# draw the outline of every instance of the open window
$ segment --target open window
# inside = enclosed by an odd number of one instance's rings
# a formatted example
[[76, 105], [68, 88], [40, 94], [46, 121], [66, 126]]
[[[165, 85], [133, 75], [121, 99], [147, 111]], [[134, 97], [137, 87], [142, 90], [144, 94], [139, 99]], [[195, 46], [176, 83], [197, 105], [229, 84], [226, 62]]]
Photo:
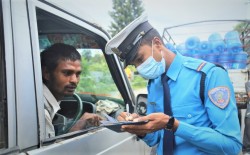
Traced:
[[76, 94], [80, 97], [83, 108], [81, 111], [79, 105], [75, 97], [68, 97], [63, 100], [60, 104], [61, 110], [58, 112], [69, 119], [73, 119], [79, 111], [81, 116], [84, 112], [96, 113], [100, 112], [98, 106], [100, 101], [116, 103], [114, 110], [107, 114], [114, 116], [117, 114], [118, 110], [122, 109], [122, 104], [124, 104], [124, 101], [113, 79], [107, 64], [107, 62], [103, 51], [105, 47], [106, 41], [92, 32], [64, 19], [45, 11], [41, 9], [37, 8], [36, 10], [38, 27], [39, 45], [41, 52], [48, 47], [56, 43], [63, 43], [68, 44], [74, 46], [78, 50], [82, 57], [82, 73], [80, 79], [81, 79], [77, 87]]

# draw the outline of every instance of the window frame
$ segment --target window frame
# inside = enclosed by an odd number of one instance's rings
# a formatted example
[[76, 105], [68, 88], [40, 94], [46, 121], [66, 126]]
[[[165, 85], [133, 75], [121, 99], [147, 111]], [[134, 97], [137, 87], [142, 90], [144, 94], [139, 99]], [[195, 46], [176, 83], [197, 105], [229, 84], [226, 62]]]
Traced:
[[[36, 11], [37, 8], [41, 9], [78, 26], [89, 31], [92, 36], [98, 40], [98, 43], [104, 45], [100, 48], [104, 53], [105, 58], [107, 62], [108, 66], [115, 83], [121, 94], [123, 98], [125, 103], [130, 103], [132, 110], [135, 102], [135, 99], [131, 88], [128, 84], [128, 82], [121, 64], [116, 55], [108, 55], [104, 52], [106, 43], [110, 38], [108, 34], [104, 31], [98, 27], [92, 24], [65, 11], [60, 9], [49, 2], [44, 2], [34, 1], [29, 3], [28, 3], [30, 23], [35, 23], [37, 24]], [[56, 140], [61, 137], [66, 138], [72, 137], [72, 133], [67, 134], [57, 137], [50, 139], [45, 139], [44, 111], [41, 109], [44, 109], [42, 101], [43, 92], [42, 91], [42, 78], [40, 66], [40, 61], [40, 57], [39, 53], [34, 51], [39, 51], [39, 46], [38, 30], [37, 25], [34, 25], [30, 24], [31, 34], [31, 38], [34, 62], [39, 62], [39, 63], [34, 63], [34, 67], [37, 70], [34, 70], [36, 82], [37, 105], [38, 111], [38, 117], [40, 128], [40, 142], [43, 141], [41, 145], [46, 145]], [[80, 133], [76, 133], [73, 137], [77, 136]], [[85, 131], [82, 132], [85, 133]]]
[[4, 124], [1, 126], [0, 127], [0, 138], [3, 138], [1, 139], [0, 140], [0, 144], [2, 140], [3, 142], [3, 146], [0, 145], [0, 150], [8, 148], [8, 119], [7, 114], [8, 116], [7, 109], [7, 97], [6, 78], [6, 70], [5, 56], [4, 39], [3, 22], [2, 1], [0, 1], [0, 40], [0, 86], [1, 84], [0, 91], [0, 116], [2, 116], [0, 124]]
[[17, 126], [16, 121], [16, 107], [15, 100], [16, 102], [15, 93], [15, 84], [14, 75], [15, 77], [14, 68], [14, 58], [13, 41], [12, 30], [13, 32], [11, 17], [11, 7], [10, 1], [4, 0], [1, 1], [2, 5], [2, 15], [3, 27], [4, 33], [3, 31], [4, 50], [9, 52], [5, 52], [5, 67], [6, 71], [5, 73], [6, 81], [6, 85], [7, 105], [8, 133], [7, 132], [8, 143], [8, 147], [4, 149], [5, 154], [6, 153], [12, 152], [18, 152], [19, 148], [17, 146], [16, 135], [17, 137], [16, 130]]

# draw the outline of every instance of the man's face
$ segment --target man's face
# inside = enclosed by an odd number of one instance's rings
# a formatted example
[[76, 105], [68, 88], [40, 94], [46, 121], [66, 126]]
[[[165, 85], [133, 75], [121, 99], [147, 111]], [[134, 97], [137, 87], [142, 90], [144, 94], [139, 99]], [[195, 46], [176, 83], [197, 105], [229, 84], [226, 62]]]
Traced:
[[52, 73], [49, 73], [47, 72], [45, 77], [44, 77], [47, 81], [47, 86], [55, 97], [58, 100], [62, 99], [64, 96], [69, 95], [73, 95], [74, 92], [80, 79], [81, 69], [81, 61], [77, 60], [76, 61], [64, 60], [59, 60], [58, 63], [57, 67], [55, 69]]
[[152, 47], [146, 44], [141, 46], [140, 46], [138, 50], [138, 53], [135, 58], [131, 63], [131, 65], [135, 65], [133, 66], [137, 67], [143, 63], [145, 61], [151, 56], [153, 56], [154, 59], [159, 62], [161, 60], [162, 56], [160, 51], [156, 48], [154, 48], [154, 44]]
[[151, 47], [147, 45], [142, 45], [144, 46], [140, 46], [138, 50], [138, 52], [135, 58], [131, 63], [131, 65], [135, 66], [136, 67], [137, 67], [145, 61], [147, 60], [147, 58], [151, 56]]

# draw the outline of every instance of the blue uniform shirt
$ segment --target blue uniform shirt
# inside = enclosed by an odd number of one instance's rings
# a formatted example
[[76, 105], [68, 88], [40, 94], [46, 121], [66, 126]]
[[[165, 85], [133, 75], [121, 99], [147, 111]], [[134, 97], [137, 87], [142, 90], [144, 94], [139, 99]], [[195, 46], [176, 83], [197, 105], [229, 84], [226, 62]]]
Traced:
[[[215, 65], [207, 62], [201, 69], [207, 74], [205, 82], [205, 99], [203, 104], [199, 95], [200, 91], [200, 85], [201, 73], [197, 69], [204, 61], [183, 56], [177, 53], [177, 54], [168, 70], [166, 74], [170, 79], [168, 82], [170, 88], [171, 102], [171, 106], [174, 117], [179, 120], [180, 124], [175, 133], [175, 141], [176, 145], [174, 151], [174, 155], [202, 155], [215, 154], [219, 155], [230, 154], [238, 154], [241, 149], [241, 135], [237, 109], [234, 94], [233, 87], [226, 71], [219, 67], [215, 67]], [[163, 87], [161, 81], [161, 77], [151, 80], [148, 86], [148, 97], [147, 114], [158, 112], [164, 112], [163, 103]], [[157, 154], [161, 155], [163, 151], [162, 147], [163, 139], [163, 130], [160, 130], [153, 133], [148, 134], [142, 139], [150, 146], [157, 145]], [[217, 105], [212, 102], [214, 98], [217, 99], [210, 90], [217, 90], [222, 88], [228, 90], [229, 94], [221, 100], [221, 105]], [[228, 98], [228, 102], [224, 101]], [[221, 90], [225, 93], [226, 91]]]

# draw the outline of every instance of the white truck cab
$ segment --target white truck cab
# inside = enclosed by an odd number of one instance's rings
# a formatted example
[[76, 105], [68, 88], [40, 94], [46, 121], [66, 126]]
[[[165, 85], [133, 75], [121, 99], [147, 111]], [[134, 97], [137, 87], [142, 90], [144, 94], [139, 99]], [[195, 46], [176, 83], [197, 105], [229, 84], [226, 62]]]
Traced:
[[[104, 155], [119, 154], [134, 154], [139, 155], [150, 154], [149, 148], [142, 141], [137, 139], [135, 136], [125, 132], [121, 133], [117, 133], [106, 128], [93, 128], [64, 134], [51, 138], [45, 139], [45, 121], [43, 99], [43, 94], [42, 79], [40, 59], [40, 52], [52, 44], [60, 42], [72, 45], [81, 53], [82, 57], [83, 74], [76, 93], [80, 96], [83, 109], [79, 109], [74, 98], [64, 99], [66, 104], [62, 104], [61, 113], [66, 115], [67, 117], [74, 118], [76, 113], [92, 112], [96, 112], [95, 105], [99, 100], [107, 100], [117, 104], [121, 111], [125, 104], [129, 104], [132, 113], [134, 110], [136, 100], [122, 66], [116, 55], [106, 55], [104, 51], [106, 43], [109, 39], [109, 35], [99, 27], [84, 20], [84, 16], [78, 17], [48, 2], [40, 0], [0, 0], [0, 106], [0, 154], [27, 154], [31, 155], [40, 154], [58, 154], [62, 155], [75, 154], [85, 154], [89, 155], [96, 154]], [[115, 115], [115, 112], [109, 115]]]

